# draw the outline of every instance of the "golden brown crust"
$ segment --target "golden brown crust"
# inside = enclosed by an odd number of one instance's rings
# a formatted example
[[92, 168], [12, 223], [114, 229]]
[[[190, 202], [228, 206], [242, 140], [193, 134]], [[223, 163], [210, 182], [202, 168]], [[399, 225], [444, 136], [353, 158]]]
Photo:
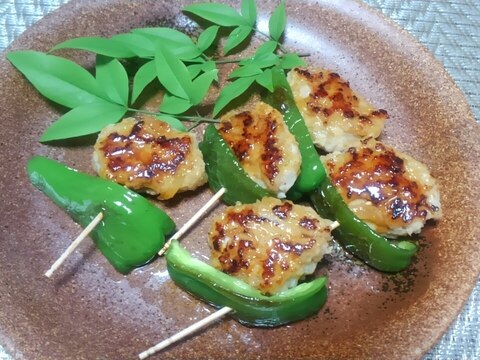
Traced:
[[325, 70], [311, 70], [303, 68], [295, 68], [288, 75], [288, 79], [293, 91], [296, 103], [303, 115], [314, 140], [315, 144], [328, 151], [345, 150], [354, 141], [369, 137], [378, 137], [383, 127], [384, 122], [388, 117], [388, 113], [382, 109], [376, 109], [361, 97], [353, 92], [348, 82], [344, 80], [336, 73]]
[[106, 159], [106, 163], [109, 173], [114, 174], [120, 172], [125, 172], [130, 180], [139, 177], [150, 179], [156, 176], [161, 176], [165, 173], [175, 174], [179, 165], [183, 162], [190, 151], [192, 141], [190, 136], [185, 136], [168, 138], [164, 135], [153, 136], [151, 129], [158, 134], [163, 132], [165, 128], [162, 124], [145, 124], [145, 121], [139, 121], [134, 124], [129, 134], [123, 135], [116, 132], [112, 132], [103, 140], [100, 149], [103, 153]]
[[[424, 222], [441, 209], [428, 198], [429, 190], [436, 188], [436, 184], [423, 165], [383, 144], [372, 139], [363, 141], [361, 147], [352, 147], [342, 154], [327, 156], [325, 162], [331, 181], [337, 188], [345, 201], [350, 204], [362, 204], [356, 209], [360, 214], [362, 219], [377, 224], [379, 232], [388, 232], [388, 228], [403, 227], [418, 219]], [[367, 208], [381, 208], [381, 212], [385, 214], [383, 219], [379, 219], [376, 211], [367, 212]], [[406, 166], [417, 169], [422, 174], [416, 174]], [[429, 184], [421, 183], [422, 178], [431, 179]]]
[[[260, 113], [258, 120], [254, 122], [253, 115], [250, 111], [244, 111], [233, 115], [223, 121], [219, 129], [221, 134], [241, 163], [247, 158], [251, 156], [252, 144], [255, 143], [262, 145], [262, 154], [260, 158], [264, 173], [271, 183], [278, 174], [278, 165], [284, 159], [278, 146], [278, 118], [272, 112]], [[241, 136], [237, 135], [241, 132]]]
[[[342, 113], [344, 117], [350, 119], [357, 118], [361, 124], [366, 124], [371, 125], [376, 118], [380, 118], [384, 120], [388, 118], [388, 114], [384, 109], [375, 110], [371, 110], [367, 112], [360, 111], [359, 106], [359, 98], [354, 93], [350, 87], [349, 82], [343, 80], [337, 73], [325, 71], [312, 72], [307, 69], [294, 68], [295, 72], [309, 81], [312, 86], [312, 90], [307, 101], [307, 105], [310, 111], [318, 114], [321, 112], [325, 116], [324, 123], [328, 123], [328, 117], [337, 111]], [[329, 107], [322, 103], [322, 97], [330, 100]]]
[[266, 104], [259, 102], [250, 110], [237, 113], [232, 111], [224, 116], [218, 130], [236, 156], [247, 173], [262, 186], [277, 193], [285, 193], [293, 184], [299, 172], [301, 159], [296, 140], [289, 132], [283, 121], [283, 117], [277, 110]]
[[[312, 271], [325, 252], [327, 242], [330, 238], [329, 221], [322, 219], [310, 208], [272, 198], [264, 198], [260, 203], [230, 207], [221, 215], [216, 218], [209, 234], [209, 242], [212, 252], [212, 262], [214, 266], [229, 274], [236, 276], [265, 293], [271, 294], [286, 289], [292, 280], [296, 281], [304, 274]], [[313, 269], [309, 272], [304, 269], [308, 266]]]
[[147, 118], [140, 121], [128, 117], [119, 124], [108, 127], [100, 134], [95, 147], [95, 157], [99, 175], [136, 190], [145, 191], [157, 195], [162, 199], [171, 198], [176, 192], [194, 188], [204, 183], [205, 177], [203, 159], [200, 152], [196, 147], [196, 141], [191, 134], [179, 132], [171, 129], [169, 125], [161, 121]]

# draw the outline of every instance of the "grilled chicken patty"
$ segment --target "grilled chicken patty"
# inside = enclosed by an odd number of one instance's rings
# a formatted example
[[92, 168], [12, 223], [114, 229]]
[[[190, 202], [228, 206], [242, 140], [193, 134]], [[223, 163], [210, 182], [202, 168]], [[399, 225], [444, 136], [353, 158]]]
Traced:
[[441, 210], [439, 189], [436, 181], [430, 174], [426, 166], [413, 158], [379, 142], [372, 139], [363, 140], [360, 147], [351, 147], [344, 153], [336, 152], [321, 158], [333, 183], [339, 191], [342, 197], [354, 213], [376, 231], [390, 237], [394, 237], [418, 233], [428, 219], [439, 219], [441, 215]]
[[266, 294], [272, 294], [280, 292], [297, 285], [298, 280], [305, 275], [313, 273], [317, 264], [326, 252], [328, 247], [328, 242], [331, 238], [330, 229], [331, 221], [320, 218], [312, 208], [293, 204], [289, 201], [283, 201], [273, 198], [265, 198], [254, 204], [232, 206], [227, 208], [224, 213], [215, 218], [209, 234], [209, 245], [211, 249], [211, 257], [213, 266], [229, 274], [237, 277]]
[[140, 121], [133, 118], [126, 118], [117, 124], [109, 125], [102, 130], [94, 147], [93, 165], [99, 176], [109, 179], [135, 190], [144, 191], [161, 199], [170, 199], [178, 192], [195, 189], [205, 183], [207, 179], [203, 157], [199, 150], [194, 135], [174, 130], [166, 123], [150, 117], [146, 117]]
[[377, 138], [381, 132], [388, 115], [385, 110], [375, 108], [359, 95], [354, 93], [347, 82], [337, 74], [326, 70], [311, 70], [296, 68], [288, 73], [287, 79], [292, 89], [296, 104], [302, 114], [314, 142], [319, 147], [329, 152], [346, 150], [349, 146], [353, 146], [361, 139], [370, 137]]
[[233, 111], [222, 117], [219, 132], [232, 150], [248, 175], [261, 186], [273, 192], [277, 193], [279, 197], [284, 197], [286, 193], [294, 183], [300, 171], [301, 157], [296, 139], [289, 131], [283, 120], [282, 114], [269, 105], [259, 101], [251, 110], [239, 112]]

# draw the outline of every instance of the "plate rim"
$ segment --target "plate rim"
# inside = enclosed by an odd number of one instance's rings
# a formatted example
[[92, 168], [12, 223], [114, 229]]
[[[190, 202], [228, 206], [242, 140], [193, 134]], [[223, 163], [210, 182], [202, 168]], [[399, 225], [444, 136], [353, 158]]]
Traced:
[[[447, 78], [451, 85], [460, 95], [463, 102], [462, 107], [466, 108], [470, 115], [463, 120], [471, 121], [478, 126], [469, 103], [462, 91], [451, 76], [438, 59], [409, 32], [402, 28], [391, 19], [376, 9], [358, 0], [353, 0], [354, 3], [370, 12], [374, 12], [376, 16], [382, 19], [382, 21], [387, 22], [389, 27], [394, 27], [396, 31], [400, 31], [404, 36], [408, 36], [411, 40], [408, 44], [414, 45], [421, 50], [421, 55], [426, 56], [430, 58], [430, 65], [436, 66], [438, 71], [442, 73]], [[48, 14], [39, 21], [30, 27], [2, 52], [2, 58], [0, 62], [5, 62], [4, 56], [9, 51], [16, 48], [20, 44], [28, 40], [29, 36], [38, 32], [52, 21], [61, 16], [65, 8], [75, 7], [77, 3], [90, 3], [94, 1], [74, 1], [63, 5], [58, 9]], [[473, 289], [476, 285], [475, 281], [469, 284], [469, 290], [467, 296], [463, 297], [461, 306], [455, 311], [456, 315], [450, 319], [448, 325], [444, 327], [432, 344], [434, 346], [452, 323], [458, 316], [461, 310], [465, 305]], [[478, 278], [480, 274], [480, 266], [477, 273], [474, 277]], [[0, 330], [1, 337], [4, 337], [4, 333]]]

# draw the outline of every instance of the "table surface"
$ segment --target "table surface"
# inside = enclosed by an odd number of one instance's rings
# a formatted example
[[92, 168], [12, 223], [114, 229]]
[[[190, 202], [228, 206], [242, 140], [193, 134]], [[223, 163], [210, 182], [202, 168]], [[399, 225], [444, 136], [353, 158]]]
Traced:
[[[445, 0], [441, 1], [403, 0], [365, 0], [366, 3], [382, 12], [416, 37], [423, 45], [427, 47], [444, 66], [464, 93], [471, 106], [476, 119], [480, 124], [480, 0]], [[425, 355], [424, 360], [467, 360], [480, 359], [480, 280], [462, 311], [436, 346]], [[69, 0], [0, 0], [0, 51], [4, 50], [11, 42], [30, 26], [48, 13], [56, 9]], [[10, 356], [0, 347], [0, 360], [11, 360]]]

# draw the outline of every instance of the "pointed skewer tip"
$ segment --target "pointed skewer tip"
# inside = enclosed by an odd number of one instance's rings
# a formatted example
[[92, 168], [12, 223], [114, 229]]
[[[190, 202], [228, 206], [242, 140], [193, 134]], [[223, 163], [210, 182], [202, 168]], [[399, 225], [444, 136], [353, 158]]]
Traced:
[[49, 270], [45, 272], [45, 277], [50, 278], [53, 273], [66, 259], [80, 244], [90, 233], [103, 218], [103, 214], [101, 211], [85, 228], [79, 235], [62, 254], [52, 265]]

